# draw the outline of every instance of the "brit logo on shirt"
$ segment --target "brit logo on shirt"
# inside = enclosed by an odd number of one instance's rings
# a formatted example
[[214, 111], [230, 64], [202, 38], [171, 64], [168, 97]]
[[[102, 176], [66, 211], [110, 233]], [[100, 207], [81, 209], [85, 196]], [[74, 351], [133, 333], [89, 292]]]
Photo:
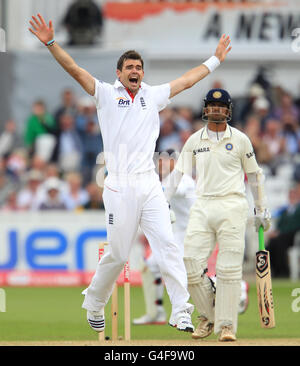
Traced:
[[115, 99], [118, 101], [118, 107], [129, 107], [130, 105], [130, 100], [124, 97], [120, 97]]
[[143, 109], [146, 109], [146, 104], [143, 97], [140, 97], [140, 99], [141, 105]]

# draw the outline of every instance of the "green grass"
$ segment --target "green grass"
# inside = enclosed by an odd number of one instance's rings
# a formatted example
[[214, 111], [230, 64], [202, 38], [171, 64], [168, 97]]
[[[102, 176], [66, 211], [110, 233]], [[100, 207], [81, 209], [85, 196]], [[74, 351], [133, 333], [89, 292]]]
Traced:
[[[32, 341], [77, 340], [97, 340], [97, 334], [90, 329], [86, 321], [86, 311], [81, 306], [83, 299], [80, 288], [5, 288], [6, 294], [6, 313], [0, 313], [0, 341]], [[292, 312], [292, 303], [295, 298], [291, 296], [293, 288], [300, 288], [300, 282], [296, 283], [280, 280], [273, 280], [273, 287], [274, 300], [275, 306], [276, 328], [267, 330], [261, 328], [259, 323], [257, 302], [255, 290], [255, 284], [251, 284], [249, 295], [249, 306], [245, 314], [239, 315], [239, 322], [238, 335], [239, 339], [245, 338], [249, 339], [270, 338], [300, 338], [300, 312]], [[187, 339], [187, 334], [179, 332], [166, 325], [164, 326], [132, 326], [132, 339]], [[144, 303], [142, 289], [138, 287], [131, 287], [131, 310], [132, 318], [144, 315]], [[119, 288], [119, 333], [123, 335], [123, 288]], [[106, 309], [106, 334], [110, 335], [110, 303]], [[167, 296], [165, 296], [165, 306], [168, 313], [170, 313], [171, 307]], [[194, 324], [197, 324], [196, 311], [193, 315]], [[211, 339], [217, 338], [215, 335], [211, 335]]]

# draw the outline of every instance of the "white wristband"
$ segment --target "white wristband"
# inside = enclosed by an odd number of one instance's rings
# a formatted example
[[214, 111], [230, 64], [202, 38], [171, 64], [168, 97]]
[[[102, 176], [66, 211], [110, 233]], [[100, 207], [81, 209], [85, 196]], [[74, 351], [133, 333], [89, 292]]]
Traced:
[[212, 72], [220, 65], [220, 61], [217, 56], [213, 56], [211, 57], [203, 63], [209, 70], [211, 72]]

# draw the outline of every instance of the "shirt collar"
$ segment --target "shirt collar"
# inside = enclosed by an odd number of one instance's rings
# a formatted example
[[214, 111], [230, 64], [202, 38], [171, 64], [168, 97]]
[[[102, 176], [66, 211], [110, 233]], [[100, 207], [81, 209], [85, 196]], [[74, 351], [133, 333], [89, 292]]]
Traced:
[[[223, 139], [228, 138], [230, 138], [232, 135], [232, 131], [231, 127], [227, 124], [225, 132], [223, 136]], [[209, 139], [208, 132], [207, 133], [208, 126], [206, 125], [203, 129], [202, 133], [201, 134], [201, 139]]]
[[118, 80], [120, 79], [116, 79], [114, 84], [114, 88], [117, 88], [115, 89], [120, 88], [124, 88], [125, 89], [124, 85]]

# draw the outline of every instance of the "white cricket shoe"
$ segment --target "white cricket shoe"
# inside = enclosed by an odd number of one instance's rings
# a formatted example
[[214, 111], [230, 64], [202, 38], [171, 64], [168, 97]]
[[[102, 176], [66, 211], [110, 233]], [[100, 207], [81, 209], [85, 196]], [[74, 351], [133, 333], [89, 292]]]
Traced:
[[103, 332], [105, 328], [105, 323], [104, 310], [100, 310], [102, 311], [87, 311], [87, 320], [90, 326], [94, 331], [99, 332]]
[[193, 313], [194, 309], [194, 305], [190, 304], [187, 304], [187, 306], [185, 310], [179, 312], [174, 315], [172, 314], [169, 320], [169, 325], [176, 328], [181, 331], [190, 332], [194, 332], [194, 327], [191, 320], [191, 314]]
[[166, 315], [164, 310], [160, 310], [156, 313], [158, 314], [154, 317], [152, 317], [148, 314], [146, 314], [144, 315], [139, 318], [133, 319], [133, 324], [136, 325], [162, 325], [166, 324]]
[[177, 325], [175, 317], [172, 313], [171, 316], [170, 316], [168, 324], [173, 327], [177, 327]]
[[219, 337], [219, 341], [223, 342], [226, 341], [236, 341], [236, 337], [233, 331], [232, 326], [233, 325], [229, 325], [227, 326], [223, 326], [221, 329], [221, 331]]
[[210, 321], [205, 317], [203, 316], [199, 316], [198, 318], [200, 322], [199, 323], [192, 335], [192, 338], [195, 339], [199, 339], [208, 337], [213, 331], [214, 327], [214, 323]]

